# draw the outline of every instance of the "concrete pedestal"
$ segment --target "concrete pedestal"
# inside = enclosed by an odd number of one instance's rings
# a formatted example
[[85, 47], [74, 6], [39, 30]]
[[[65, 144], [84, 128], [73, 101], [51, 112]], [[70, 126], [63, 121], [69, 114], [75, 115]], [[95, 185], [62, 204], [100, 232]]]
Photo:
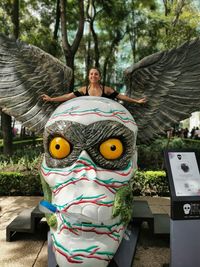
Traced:
[[171, 218], [170, 223], [170, 246], [171, 256], [170, 267], [196, 267], [200, 266], [200, 220], [172, 220]]

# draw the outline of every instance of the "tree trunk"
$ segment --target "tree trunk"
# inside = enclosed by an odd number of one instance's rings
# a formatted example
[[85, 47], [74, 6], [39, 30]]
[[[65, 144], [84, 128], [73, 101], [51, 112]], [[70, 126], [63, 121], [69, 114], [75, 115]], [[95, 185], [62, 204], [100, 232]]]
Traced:
[[177, 4], [175, 12], [175, 17], [172, 23], [173, 26], [175, 27], [178, 22], [180, 16], [184, 7], [187, 3], [186, 4], [185, 0], [183, 0], [178, 3]]
[[2, 112], [1, 115], [1, 124], [2, 128], [3, 144], [3, 151], [4, 155], [9, 156], [13, 155], [12, 154], [12, 131], [11, 122], [12, 120], [10, 116]]
[[[5, 155], [10, 156], [12, 155], [12, 128], [11, 124], [12, 122], [12, 118], [8, 115], [1, 112], [1, 123], [3, 139], [4, 143], [3, 152]], [[13, 28], [13, 34], [16, 39], [19, 37], [19, 0], [13, 0], [13, 6], [11, 20], [12, 18]]]
[[121, 33], [120, 32], [119, 30], [118, 32], [117, 30], [116, 35], [112, 42], [110, 46], [109, 52], [106, 57], [104, 62], [103, 71], [103, 84], [105, 85], [106, 81], [107, 67], [109, 62], [110, 54], [111, 56], [113, 52], [115, 47], [117, 46], [120, 41], [123, 37]]
[[[89, 24], [89, 31], [90, 29], [89, 36], [90, 39], [90, 33], [92, 33], [92, 35], [94, 43], [94, 53], [95, 67], [99, 68], [100, 65], [99, 62], [100, 55], [98, 41], [98, 36], [95, 31], [94, 26], [94, 24], [95, 18], [97, 14], [95, 6], [95, 1], [93, 0], [89, 0], [91, 1], [88, 1], [87, 15]], [[91, 61], [90, 63], [90, 68], [91, 66]], [[91, 6], [92, 10], [90, 8]], [[87, 70], [88, 71], [89, 67]]]
[[[69, 66], [73, 71], [74, 69], [74, 60], [75, 54], [71, 53], [69, 56], [67, 53], [67, 56], [64, 50], [65, 59], [66, 57], [66, 62], [67, 66]], [[73, 73], [71, 80], [70, 87], [70, 91], [73, 91], [74, 85], [74, 70]]]
[[56, 20], [54, 28], [53, 39], [57, 41], [58, 37], [58, 33], [60, 21], [60, 0], [57, 0], [56, 13]]
[[95, 67], [99, 68], [99, 60], [100, 56], [98, 42], [98, 37], [94, 29], [93, 22], [92, 20], [91, 25], [91, 31], [93, 36], [94, 42], [95, 59]]
[[19, 34], [19, 0], [13, 0], [13, 9], [12, 16], [13, 30], [13, 34], [16, 40], [17, 38], [18, 40]]
[[[86, 48], [86, 62], [85, 60], [86, 64], [86, 73], [88, 73], [89, 69], [91, 66], [91, 54], [90, 56], [91, 50], [91, 37], [89, 32], [87, 47]], [[87, 81], [87, 76], [86, 79]]]
[[[88, 71], [91, 65], [91, 54], [90, 56], [91, 50], [91, 28], [89, 24], [89, 30], [88, 35], [87, 44], [85, 44], [85, 52], [86, 56], [85, 57], [85, 61], [86, 71], [84, 72], [88, 73]], [[90, 18], [90, 13], [89, 15], [90, 9], [90, 1], [87, 2], [86, 13], [86, 19], [88, 23], [91, 23]], [[86, 83], [87, 81], [87, 76], [86, 74], [85, 81]]]
[[60, 21], [60, 0], [57, 0], [56, 3], [56, 9], [55, 22], [53, 34], [51, 42], [49, 46], [49, 48], [48, 52], [55, 57], [57, 56], [58, 44], [58, 36]]
[[[79, 19], [79, 23], [77, 31], [76, 36], [71, 46], [69, 43], [68, 38], [66, 12], [66, 0], [60, 0], [60, 9], [61, 23], [62, 41], [62, 45], [67, 66], [71, 67], [74, 72], [74, 60], [75, 56], [75, 55], [77, 51], [81, 40], [83, 35], [84, 25], [84, 2], [85, 1], [81, 0], [78, 1], [79, 5], [79, 13], [80, 11]], [[70, 86], [70, 90], [73, 91], [74, 85], [74, 73], [73, 74], [72, 80]]]

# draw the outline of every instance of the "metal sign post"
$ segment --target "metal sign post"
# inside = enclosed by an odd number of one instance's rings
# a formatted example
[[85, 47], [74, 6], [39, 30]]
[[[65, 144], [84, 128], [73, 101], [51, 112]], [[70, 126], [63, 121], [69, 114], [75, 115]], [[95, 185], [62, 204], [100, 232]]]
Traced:
[[171, 252], [170, 267], [195, 267], [200, 266], [200, 183], [199, 160], [196, 152], [192, 150], [167, 150], [164, 152], [165, 158], [165, 166], [166, 166], [169, 183], [171, 199], [171, 209], [170, 232], [170, 250]]

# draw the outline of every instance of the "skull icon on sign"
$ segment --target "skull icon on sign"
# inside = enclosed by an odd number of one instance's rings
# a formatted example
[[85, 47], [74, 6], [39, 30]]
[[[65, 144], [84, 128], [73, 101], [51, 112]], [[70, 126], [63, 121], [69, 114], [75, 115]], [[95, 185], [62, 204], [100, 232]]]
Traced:
[[187, 203], [183, 205], [183, 210], [185, 215], [189, 215], [190, 214], [191, 206], [191, 205]]

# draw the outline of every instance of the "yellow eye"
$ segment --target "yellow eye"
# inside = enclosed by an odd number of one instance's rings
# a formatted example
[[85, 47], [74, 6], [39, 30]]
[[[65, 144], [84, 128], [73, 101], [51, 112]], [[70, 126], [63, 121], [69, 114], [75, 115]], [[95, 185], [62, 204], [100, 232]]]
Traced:
[[122, 155], [123, 151], [123, 145], [121, 141], [119, 139], [115, 138], [111, 138], [103, 142], [100, 146], [100, 152], [105, 159], [112, 160], [117, 159]]
[[71, 150], [70, 144], [67, 140], [62, 137], [54, 137], [50, 142], [49, 147], [49, 151], [52, 157], [58, 159], [62, 159], [66, 157], [70, 154]]

